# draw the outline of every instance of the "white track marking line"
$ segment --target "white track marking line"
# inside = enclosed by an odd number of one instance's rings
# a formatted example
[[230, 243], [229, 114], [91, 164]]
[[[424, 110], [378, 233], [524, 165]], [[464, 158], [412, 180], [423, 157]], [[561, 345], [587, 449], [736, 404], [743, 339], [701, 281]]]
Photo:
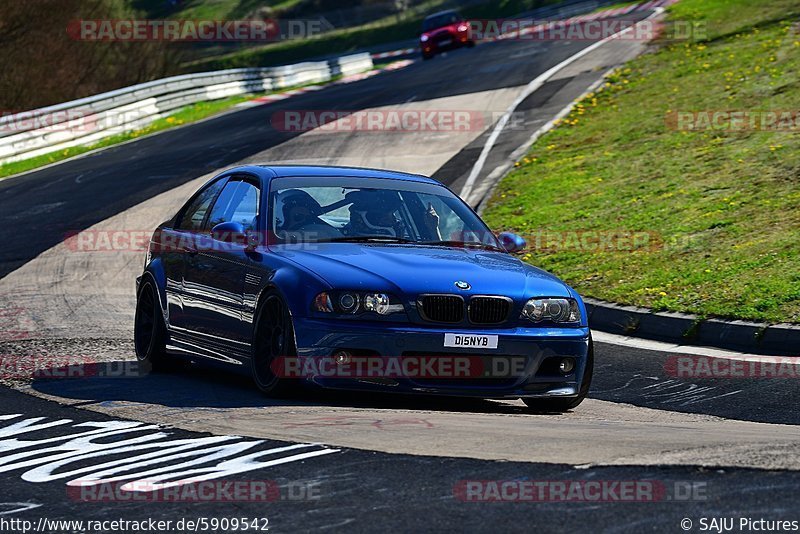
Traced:
[[641, 23], [663, 13], [664, 8], [657, 8], [654, 13], [636, 24], [587, 47], [548, 70], [531, 81], [523, 90], [506, 111], [495, 126], [472, 169], [460, 193], [461, 198], [465, 199], [470, 196], [476, 180], [483, 168], [490, 152], [517, 107], [529, 96], [543, 85], [550, 78], [565, 67], [587, 55], [612, 40], [618, 39], [620, 35], [633, 31]]
[[43, 505], [34, 503], [12, 502], [14, 503], [0, 503], [0, 507], [7, 506], [15, 506], [16, 508], [9, 510], [4, 511], [0, 511], [0, 515], [9, 515], [41, 507]]
[[[593, 330], [592, 334], [593, 340], [601, 343], [652, 351], [686, 355], [695, 355], [742, 361], [761, 361], [788, 360], [793, 357], [755, 355], [707, 347], [680, 345], [641, 338], [624, 336]], [[800, 359], [796, 360], [800, 363]]]
[[507, 162], [500, 165], [493, 170], [482, 184], [482, 187], [472, 191], [474, 198], [468, 198], [462, 197], [464, 201], [473, 206], [480, 203], [478, 212], [481, 216], [486, 205], [482, 202], [491, 196], [500, 180], [516, 161], [520, 159], [540, 137], [551, 130], [557, 122], [565, 117], [570, 113], [577, 103], [596, 90], [605, 82], [608, 76], [614, 69], [612, 68], [605, 72], [600, 79], [591, 85], [577, 98], [564, 107], [558, 114], [535, 131], [527, 140], [511, 153]]

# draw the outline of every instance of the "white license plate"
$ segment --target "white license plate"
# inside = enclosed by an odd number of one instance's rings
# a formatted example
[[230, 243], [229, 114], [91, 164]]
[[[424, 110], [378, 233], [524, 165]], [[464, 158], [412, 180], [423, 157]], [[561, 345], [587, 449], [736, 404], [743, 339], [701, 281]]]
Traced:
[[498, 343], [498, 335], [480, 335], [462, 334], [446, 333], [444, 340], [444, 347], [470, 348], [487, 349], [497, 349]]

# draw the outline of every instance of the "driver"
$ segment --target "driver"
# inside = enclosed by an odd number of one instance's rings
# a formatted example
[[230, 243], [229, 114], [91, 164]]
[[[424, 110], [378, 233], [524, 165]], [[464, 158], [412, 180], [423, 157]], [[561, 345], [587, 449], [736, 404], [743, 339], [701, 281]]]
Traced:
[[336, 237], [340, 237], [341, 233], [332, 226], [318, 217], [324, 212], [321, 206], [307, 191], [297, 190], [290, 190], [279, 196], [279, 201], [282, 205], [278, 212], [282, 214], [282, 220], [277, 221], [277, 228], [279, 232], [291, 236], [304, 240], [313, 239], [322, 239]]
[[405, 225], [396, 212], [402, 207], [402, 202], [396, 191], [359, 191], [349, 209], [350, 213], [350, 221], [346, 228], [349, 235], [382, 236], [408, 238], [409, 236]]

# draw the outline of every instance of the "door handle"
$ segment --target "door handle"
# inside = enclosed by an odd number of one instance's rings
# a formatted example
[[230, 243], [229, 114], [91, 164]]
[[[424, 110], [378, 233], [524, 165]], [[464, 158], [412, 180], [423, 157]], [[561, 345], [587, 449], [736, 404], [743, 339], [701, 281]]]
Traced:
[[198, 254], [198, 250], [194, 248], [189, 247], [185, 247], [185, 252], [191, 256], [194, 256]]

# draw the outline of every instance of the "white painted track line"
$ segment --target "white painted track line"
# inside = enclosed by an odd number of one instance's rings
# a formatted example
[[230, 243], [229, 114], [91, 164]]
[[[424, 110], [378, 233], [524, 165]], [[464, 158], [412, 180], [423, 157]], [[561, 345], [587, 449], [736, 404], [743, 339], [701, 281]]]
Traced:
[[553, 76], [562, 69], [611, 41], [626, 33], [633, 31], [639, 24], [659, 15], [664, 12], [664, 8], [657, 8], [652, 14], [632, 27], [627, 28], [589, 46], [543, 73], [531, 81], [522, 91], [505, 112], [495, 126], [472, 169], [460, 193], [461, 199], [469, 199], [476, 181], [484, 166], [491, 150], [516, 109], [519, 105], [533, 93], [540, 88]]

